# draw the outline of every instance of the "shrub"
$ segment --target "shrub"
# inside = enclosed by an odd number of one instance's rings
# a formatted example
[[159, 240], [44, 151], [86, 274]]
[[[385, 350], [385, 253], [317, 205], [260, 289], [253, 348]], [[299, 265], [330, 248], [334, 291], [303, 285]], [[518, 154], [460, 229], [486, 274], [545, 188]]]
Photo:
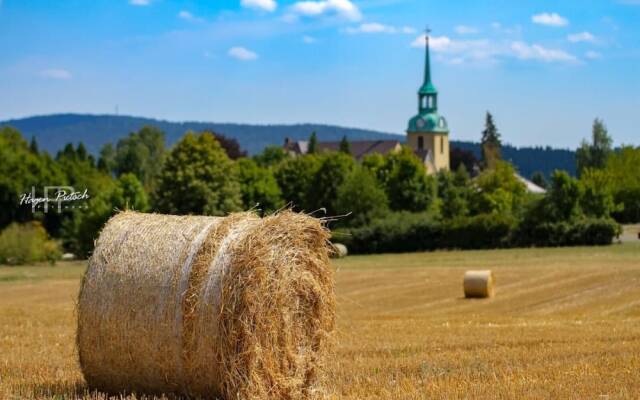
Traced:
[[377, 220], [369, 225], [336, 234], [336, 239], [346, 244], [352, 253], [388, 253], [426, 251], [438, 249], [481, 249], [504, 248], [516, 246], [528, 246], [547, 247], [589, 245], [608, 245], [621, 231], [620, 226], [612, 219], [581, 218], [571, 221], [541, 222], [528, 226], [523, 222], [518, 225], [516, 217], [493, 214], [483, 214], [472, 217], [465, 217], [443, 222], [435, 219], [427, 213], [414, 214], [410, 213], [392, 213], [386, 218]]
[[523, 222], [518, 228], [512, 242], [517, 245], [524, 246], [549, 247], [589, 245], [607, 245], [612, 243], [613, 238], [617, 237], [621, 232], [621, 227], [615, 220], [608, 218], [580, 218], [572, 221], [544, 222], [532, 226], [528, 226]]
[[439, 226], [433, 218], [426, 213], [397, 212], [388, 214], [385, 218], [379, 219], [366, 226], [349, 230], [343, 235], [339, 236], [340, 241], [346, 244], [351, 253], [387, 253], [410, 252], [424, 250], [431, 250], [436, 248]]
[[485, 214], [481, 214], [476, 216], [455, 219], [442, 227], [439, 247], [449, 249], [486, 249], [510, 247], [510, 237], [512, 232], [516, 225], [516, 219], [508, 215]]
[[619, 223], [636, 223], [640, 222], [640, 187], [632, 187], [630, 188], [620, 188], [615, 195], [615, 202], [623, 206], [611, 214]]
[[506, 216], [488, 215], [460, 218], [442, 223], [427, 213], [412, 213], [403, 212], [390, 214], [386, 218], [377, 220], [367, 226], [349, 230], [345, 238], [341, 235], [340, 240], [349, 246], [349, 250], [354, 253], [406, 252], [425, 251], [440, 249], [482, 249], [504, 247], [509, 246], [509, 237], [515, 225], [515, 219]]
[[62, 251], [59, 243], [49, 239], [46, 231], [39, 222], [31, 222], [23, 224], [13, 223], [0, 233], [0, 264], [19, 265], [35, 262], [48, 261], [52, 264], [61, 257]]

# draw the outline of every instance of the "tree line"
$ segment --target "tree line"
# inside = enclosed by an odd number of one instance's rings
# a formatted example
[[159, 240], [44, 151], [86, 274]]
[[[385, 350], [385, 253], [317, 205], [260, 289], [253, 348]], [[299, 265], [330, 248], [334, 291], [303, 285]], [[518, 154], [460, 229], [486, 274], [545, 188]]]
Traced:
[[[476, 163], [468, 154], [458, 153], [454, 171], [427, 175], [423, 163], [407, 148], [386, 155], [370, 154], [358, 162], [352, 156], [349, 141], [344, 137], [337, 152], [319, 152], [315, 133], [310, 136], [308, 154], [292, 156], [279, 146], [269, 146], [253, 157], [247, 157], [235, 140], [210, 132], [188, 132], [171, 148], [167, 148], [164, 132], [148, 125], [113, 144], [106, 144], [96, 157], [88, 153], [83, 144], [68, 144], [54, 156], [39, 150], [36, 141], [27, 142], [17, 130], [4, 127], [0, 132], [0, 231], [13, 223], [37, 222], [66, 250], [83, 257], [91, 253], [94, 240], [106, 220], [117, 211], [127, 209], [177, 214], [224, 215], [231, 212], [252, 209], [269, 213], [287, 206], [317, 215], [340, 216], [331, 224], [336, 231], [346, 233], [389, 221], [428, 219], [435, 223], [446, 225], [483, 216], [497, 215], [539, 226], [551, 221], [583, 221], [590, 218], [608, 219], [613, 216], [622, 222], [640, 221], [640, 149], [626, 146], [618, 151], [611, 150], [611, 140], [602, 121], [596, 120], [591, 142], [584, 142], [578, 152], [579, 180], [564, 172], [556, 172], [548, 184], [543, 176], [535, 178], [540, 185], [549, 187], [548, 195], [531, 195], [517, 177], [514, 167], [501, 159], [501, 139], [492, 116], [488, 114], [482, 136], [482, 158]], [[73, 208], [55, 212], [32, 211], [30, 206], [18, 203], [20, 196], [34, 188], [39, 196], [43, 196], [43, 186], [69, 186], [89, 192], [90, 199]], [[0, 233], [0, 254], [2, 250], [2, 237]]]

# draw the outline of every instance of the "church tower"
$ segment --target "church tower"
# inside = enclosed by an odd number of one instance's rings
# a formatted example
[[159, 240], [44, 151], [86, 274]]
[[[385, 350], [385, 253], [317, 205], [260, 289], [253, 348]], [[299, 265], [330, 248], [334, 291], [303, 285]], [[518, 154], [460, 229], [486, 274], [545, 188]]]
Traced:
[[429, 30], [425, 36], [426, 44], [426, 53], [425, 60], [424, 81], [418, 92], [418, 114], [410, 119], [407, 131], [407, 143], [424, 162], [429, 173], [450, 169], [449, 150], [449, 131], [446, 119], [438, 114], [438, 93], [431, 80], [429, 38]]

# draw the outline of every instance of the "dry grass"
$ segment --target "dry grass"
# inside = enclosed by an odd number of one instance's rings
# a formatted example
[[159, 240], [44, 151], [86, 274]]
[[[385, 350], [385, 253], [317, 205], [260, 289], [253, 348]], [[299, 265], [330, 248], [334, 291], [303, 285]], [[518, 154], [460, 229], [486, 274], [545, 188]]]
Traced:
[[[637, 398], [640, 386], [640, 245], [630, 243], [603, 248], [550, 249], [459, 252], [351, 257], [337, 261], [338, 331], [336, 354], [328, 373], [326, 385], [331, 399], [506, 398], [551, 398], [596, 399]], [[82, 379], [75, 359], [73, 304], [84, 265], [77, 263], [58, 267], [0, 268], [0, 399], [24, 398], [101, 397], [84, 392]], [[492, 268], [496, 278], [496, 297], [488, 300], [464, 300], [462, 294], [463, 270]]]

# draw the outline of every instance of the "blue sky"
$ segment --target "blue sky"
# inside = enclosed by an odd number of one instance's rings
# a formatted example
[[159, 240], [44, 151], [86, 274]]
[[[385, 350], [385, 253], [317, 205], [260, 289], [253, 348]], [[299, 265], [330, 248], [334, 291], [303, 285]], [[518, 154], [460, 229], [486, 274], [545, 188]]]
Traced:
[[432, 30], [434, 81], [440, 92], [439, 110], [449, 121], [452, 139], [478, 140], [486, 111], [490, 109], [506, 142], [518, 145], [545, 145], [575, 148], [589, 133], [594, 117], [603, 117], [616, 143], [640, 144], [637, 116], [640, 104], [640, 0], [574, 0], [552, 1], [463, 0], [451, 1], [411, 0], [215, 0], [200, 1], [158, 0], [0, 0], [0, 119], [61, 112], [115, 113], [116, 104], [122, 114], [177, 120], [256, 123], [317, 122], [403, 133], [407, 121], [417, 109], [416, 92], [421, 82], [424, 55], [420, 37], [427, 24]]

